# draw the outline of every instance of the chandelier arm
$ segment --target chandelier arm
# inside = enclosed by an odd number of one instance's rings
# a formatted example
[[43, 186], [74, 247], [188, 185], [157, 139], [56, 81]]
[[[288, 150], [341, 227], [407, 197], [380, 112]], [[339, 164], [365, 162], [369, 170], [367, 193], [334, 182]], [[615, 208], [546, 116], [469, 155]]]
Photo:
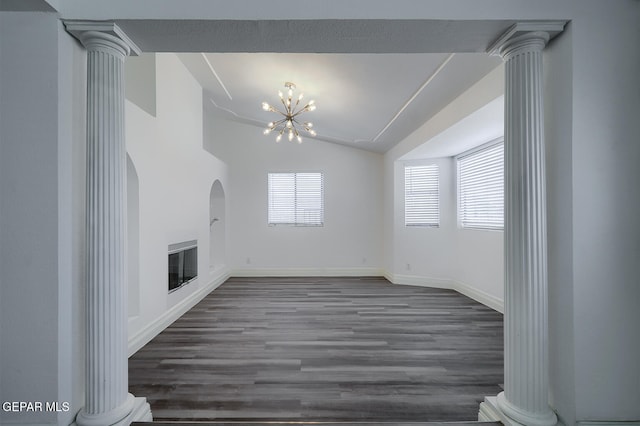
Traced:
[[296, 117], [301, 114], [305, 112], [305, 110], [303, 109], [300, 110], [292, 114], [292, 118]]
[[270, 127], [273, 129], [274, 129], [278, 127], [278, 126], [282, 124], [286, 121], [286, 117], [285, 119], [283, 119], [273, 122], [273, 126]]
[[287, 104], [284, 99], [285, 98], [280, 98], [281, 102], [285, 108], [286, 111], [289, 111], [289, 106], [287, 106]]
[[295, 111], [295, 115], [298, 115], [304, 112], [309, 112], [312, 110], [308, 109], [314, 104], [308, 103], [310, 104], [307, 104], [296, 112]]

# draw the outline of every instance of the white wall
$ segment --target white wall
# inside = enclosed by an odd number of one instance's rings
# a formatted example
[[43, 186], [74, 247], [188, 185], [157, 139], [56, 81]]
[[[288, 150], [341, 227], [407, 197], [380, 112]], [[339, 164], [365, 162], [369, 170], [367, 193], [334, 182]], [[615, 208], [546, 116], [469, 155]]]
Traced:
[[[412, 157], [411, 151], [419, 147], [422, 151], [427, 152], [430, 141], [503, 94], [503, 67], [498, 67], [469, 89], [386, 154], [384, 160], [385, 182], [385, 199], [390, 205], [385, 206], [385, 239], [391, 242], [393, 250], [386, 250], [387, 277], [394, 283], [434, 286], [455, 289], [502, 312], [504, 300], [503, 253], [503, 231], [471, 230], [459, 228], [457, 222], [456, 189], [456, 165], [453, 157], [416, 160], [402, 160], [403, 157]], [[404, 227], [404, 164], [428, 164], [437, 163], [440, 169], [440, 209], [441, 223], [439, 228]], [[489, 142], [480, 138], [476, 144]]]
[[[211, 127], [217, 129], [211, 146], [229, 165], [231, 186], [229, 260], [235, 274], [281, 274], [290, 275], [325, 274], [354, 275], [369, 274], [380, 275], [382, 268], [382, 155], [307, 138], [300, 144], [285, 140], [276, 144], [274, 136], [263, 136], [261, 128], [216, 119], [211, 115]], [[315, 171], [324, 173], [325, 215], [324, 227], [267, 226], [267, 172]]]
[[[214, 272], [209, 270], [209, 207], [211, 186], [217, 178], [228, 189], [227, 170], [225, 164], [203, 149], [202, 89], [174, 54], [156, 54], [155, 59], [157, 90], [154, 116], [145, 111], [154, 109], [145, 103], [145, 110], [128, 100], [126, 104], [126, 128], [127, 150], [137, 172], [139, 185], [139, 246], [140, 304], [137, 315], [129, 318], [130, 354], [138, 349], [207, 293], [225, 277], [224, 265]], [[167, 268], [168, 245], [190, 240], [198, 240], [198, 279], [168, 295]], [[129, 73], [129, 79], [137, 74]]]
[[59, 314], [59, 357], [58, 362], [59, 388], [59, 401], [70, 403], [71, 411], [58, 413], [58, 424], [69, 424], [84, 403], [85, 372], [83, 367], [85, 362], [85, 261], [86, 149], [86, 53], [79, 43], [64, 30], [62, 22], [58, 22], [59, 63], [59, 96], [58, 100], [59, 138], [58, 164], [59, 194], [58, 204], [60, 213], [59, 232]]
[[[451, 256], [454, 262], [451, 274], [454, 288], [459, 291], [499, 311], [504, 313], [504, 234], [502, 230], [491, 230], [465, 229], [456, 225], [453, 237], [454, 250]], [[454, 202], [454, 207], [450, 213], [456, 218], [456, 206]], [[451, 177], [455, 181], [455, 174]]]
[[[474, 230], [460, 228], [457, 223], [456, 178], [456, 163], [453, 157], [420, 160], [396, 161], [394, 169], [394, 212], [393, 267], [386, 273], [393, 283], [421, 285], [454, 289], [475, 299], [501, 312], [503, 311], [504, 290], [503, 267], [503, 232], [492, 230]], [[438, 164], [440, 175], [440, 227], [408, 227], [404, 225], [404, 166], [418, 164]]]
[[640, 3], [636, 1], [617, 1], [615, 9], [599, 1], [587, 1], [583, 6], [590, 6], [572, 22], [572, 103], [571, 156], [572, 188], [573, 294], [576, 420], [640, 420], [640, 308], [640, 280], [637, 272], [640, 261], [640, 166], [640, 48]]
[[82, 283], [84, 267], [82, 262], [84, 194], [84, 113], [85, 57], [83, 52], [65, 32], [56, 15], [44, 13], [0, 13], [0, 214], [0, 373], [0, 401], [67, 401], [71, 411], [61, 413], [49, 412], [11, 413], [0, 410], [0, 423], [47, 424], [68, 424], [83, 404], [84, 369], [76, 367], [84, 364], [83, 351]]
[[[394, 171], [395, 175], [394, 182], [394, 230], [395, 236], [393, 273], [392, 280], [399, 283], [425, 285], [449, 288], [453, 266], [456, 260], [453, 256], [455, 247], [453, 237], [455, 226], [455, 188], [451, 177], [454, 164], [450, 158], [442, 158], [408, 161], [396, 161]], [[440, 227], [427, 227], [405, 226], [404, 213], [405, 192], [404, 177], [404, 166], [437, 164], [439, 171], [440, 211]]]

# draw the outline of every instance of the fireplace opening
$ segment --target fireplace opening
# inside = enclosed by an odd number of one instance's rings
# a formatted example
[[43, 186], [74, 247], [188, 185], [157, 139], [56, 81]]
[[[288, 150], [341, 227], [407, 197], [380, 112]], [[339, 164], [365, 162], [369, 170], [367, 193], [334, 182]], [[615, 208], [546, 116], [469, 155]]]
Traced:
[[168, 258], [168, 289], [169, 293], [173, 292], [197, 278], [197, 240], [193, 240], [169, 245]]

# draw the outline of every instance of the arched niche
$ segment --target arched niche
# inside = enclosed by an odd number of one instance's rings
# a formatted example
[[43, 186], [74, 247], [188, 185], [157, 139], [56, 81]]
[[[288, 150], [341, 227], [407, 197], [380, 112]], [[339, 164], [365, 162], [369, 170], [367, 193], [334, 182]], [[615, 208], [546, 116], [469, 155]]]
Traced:
[[225, 240], [226, 236], [225, 203], [225, 195], [223, 187], [219, 180], [215, 180], [212, 185], [210, 192], [209, 227], [209, 242], [210, 240], [209, 264], [210, 270], [218, 269], [225, 264]]
[[135, 316], [139, 315], [140, 307], [140, 288], [139, 265], [139, 256], [140, 252], [139, 243], [139, 184], [138, 175], [134, 164], [127, 153], [127, 245], [127, 263], [128, 293], [128, 313], [129, 317]]

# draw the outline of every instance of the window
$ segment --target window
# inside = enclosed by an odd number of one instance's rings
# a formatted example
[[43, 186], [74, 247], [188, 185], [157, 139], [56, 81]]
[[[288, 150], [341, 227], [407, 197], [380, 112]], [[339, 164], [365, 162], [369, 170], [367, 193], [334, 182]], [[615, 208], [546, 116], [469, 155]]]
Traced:
[[323, 173], [268, 173], [268, 225], [319, 226], [323, 226], [324, 217], [323, 186]]
[[486, 145], [478, 149], [464, 153], [457, 157], [458, 191], [458, 218], [460, 226], [464, 228], [493, 229], [503, 229], [504, 225], [504, 142], [499, 142]]
[[424, 226], [439, 227], [439, 173], [438, 166], [434, 164], [423, 166], [405, 166], [405, 226]]

